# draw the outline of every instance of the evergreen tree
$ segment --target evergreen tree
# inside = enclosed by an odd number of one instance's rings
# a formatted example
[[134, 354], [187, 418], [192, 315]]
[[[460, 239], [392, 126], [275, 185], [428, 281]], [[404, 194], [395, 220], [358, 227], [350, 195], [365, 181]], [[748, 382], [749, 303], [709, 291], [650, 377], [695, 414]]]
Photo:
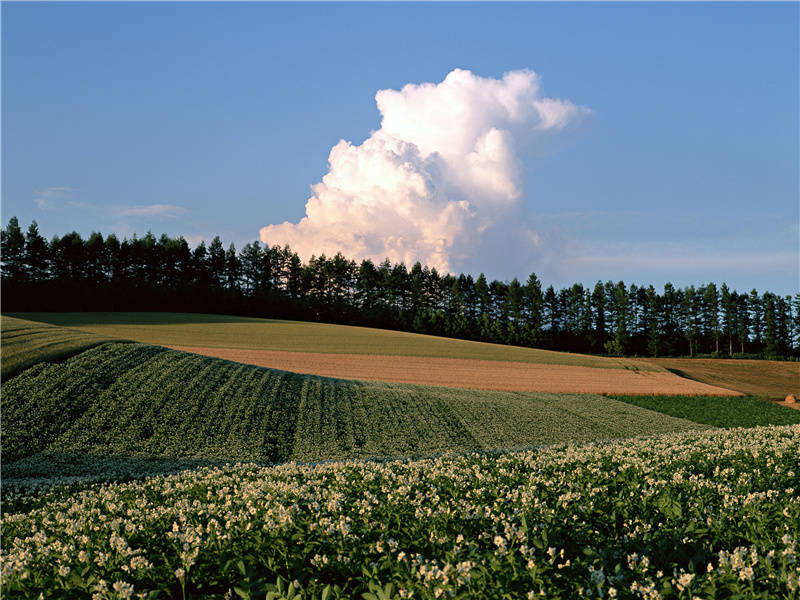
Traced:
[[523, 303], [523, 312], [525, 324], [525, 344], [536, 347], [541, 343], [542, 337], [543, 313], [544, 298], [542, 292], [541, 283], [535, 273], [531, 273], [524, 288]]
[[49, 260], [47, 242], [39, 233], [37, 222], [33, 221], [27, 231], [25, 240], [24, 261], [27, 267], [27, 274], [29, 279], [34, 282], [41, 282], [49, 279]]
[[2, 261], [2, 274], [3, 278], [14, 282], [24, 280], [26, 275], [25, 254], [25, 238], [20, 228], [17, 217], [13, 217], [9, 220], [8, 227], [0, 232], [0, 258]]

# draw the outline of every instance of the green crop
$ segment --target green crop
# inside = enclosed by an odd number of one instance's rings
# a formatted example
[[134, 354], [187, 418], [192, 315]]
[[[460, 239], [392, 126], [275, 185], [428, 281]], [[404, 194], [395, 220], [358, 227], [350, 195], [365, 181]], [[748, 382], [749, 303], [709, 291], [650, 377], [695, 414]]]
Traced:
[[[47, 476], [42, 467], [52, 463], [57, 474], [70, 475], [69, 464], [86, 455], [109, 457], [163, 457], [211, 460], [249, 460], [263, 462], [429, 454], [437, 452], [516, 447], [697, 429], [702, 426], [600, 396], [482, 391], [345, 380], [295, 374], [134, 343], [109, 343], [86, 351], [59, 364], [37, 364], [3, 385], [3, 441], [4, 475]], [[50, 458], [26, 461], [34, 470], [26, 474], [17, 461], [45, 453]]]
[[800, 425], [779, 427], [707, 431], [516, 452], [451, 455], [421, 460], [359, 461], [306, 465], [207, 467], [137, 482], [97, 485], [78, 492], [57, 488], [36, 500], [30, 510], [5, 512], [2, 524], [2, 594], [9, 598], [118, 598], [403, 599], [662, 598], [666, 599], [797, 598], [800, 593]]
[[29, 367], [41, 362], [59, 361], [92, 347], [114, 339], [104, 335], [29, 321], [3, 315], [0, 319], [0, 362], [2, 366], [2, 379], [4, 380]]
[[777, 425], [800, 424], [800, 412], [784, 406], [780, 406], [766, 400], [751, 396], [732, 396], [720, 397], [698, 396], [625, 396], [613, 395], [615, 399], [637, 406], [680, 418], [717, 427], [750, 427], [762, 425]]

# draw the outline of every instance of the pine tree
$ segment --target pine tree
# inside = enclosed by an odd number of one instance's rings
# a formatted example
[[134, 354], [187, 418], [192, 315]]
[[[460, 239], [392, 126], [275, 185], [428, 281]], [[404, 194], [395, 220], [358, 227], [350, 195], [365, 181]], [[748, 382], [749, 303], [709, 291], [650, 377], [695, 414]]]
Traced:
[[26, 275], [25, 254], [25, 238], [20, 228], [17, 217], [12, 217], [9, 221], [7, 228], [0, 232], [0, 260], [2, 260], [2, 277], [14, 282], [24, 280]]

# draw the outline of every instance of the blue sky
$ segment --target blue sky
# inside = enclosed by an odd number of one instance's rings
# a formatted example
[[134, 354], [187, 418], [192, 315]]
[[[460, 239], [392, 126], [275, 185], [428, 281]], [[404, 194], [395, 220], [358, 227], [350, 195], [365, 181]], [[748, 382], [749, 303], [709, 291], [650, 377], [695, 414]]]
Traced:
[[[454, 68], [468, 69], [478, 77], [500, 79], [508, 70], [535, 70], [547, 97], [565, 99], [592, 111], [592, 121], [551, 153], [521, 156], [520, 195], [512, 220], [523, 220], [538, 242], [529, 248], [504, 240], [501, 219], [494, 235], [474, 240], [475, 252], [453, 262], [458, 271], [484, 272], [491, 278], [525, 278], [532, 269], [554, 286], [610, 279], [661, 286], [666, 280], [681, 285], [726, 281], [733, 287], [791, 293], [798, 291], [800, 172], [799, 73], [800, 4], [591, 3], [433, 4], [123, 3], [2, 3], [2, 219], [17, 215], [24, 227], [35, 218], [47, 237], [69, 231], [183, 235], [192, 243], [217, 234], [238, 246], [258, 238], [260, 227], [302, 219], [312, 186], [328, 172], [328, 154], [341, 138], [358, 146], [382, 125], [374, 97], [378, 90], [443, 80]], [[464, 229], [457, 245], [470, 245], [470, 229]]]

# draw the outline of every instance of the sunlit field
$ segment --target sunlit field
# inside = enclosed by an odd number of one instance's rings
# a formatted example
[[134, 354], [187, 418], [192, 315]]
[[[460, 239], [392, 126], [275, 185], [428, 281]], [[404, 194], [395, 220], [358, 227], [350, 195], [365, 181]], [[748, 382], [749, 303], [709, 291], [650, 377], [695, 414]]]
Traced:
[[798, 550], [800, 535], [800, 425], [664, 435], [652, 438], [504, 453], [453, 455], [421, 460], [357, 461], [311, 465], [291, 464], [267, 468], [245, 465], [202, 469], [135, 482], [95, 486], [82, 491], [56, 490], [35, 500], [23, 512], [7, 506], [2, 524], [4, 593], [10, 597], [96, 598], [382, 598], [796, 598], [800, 590]]

